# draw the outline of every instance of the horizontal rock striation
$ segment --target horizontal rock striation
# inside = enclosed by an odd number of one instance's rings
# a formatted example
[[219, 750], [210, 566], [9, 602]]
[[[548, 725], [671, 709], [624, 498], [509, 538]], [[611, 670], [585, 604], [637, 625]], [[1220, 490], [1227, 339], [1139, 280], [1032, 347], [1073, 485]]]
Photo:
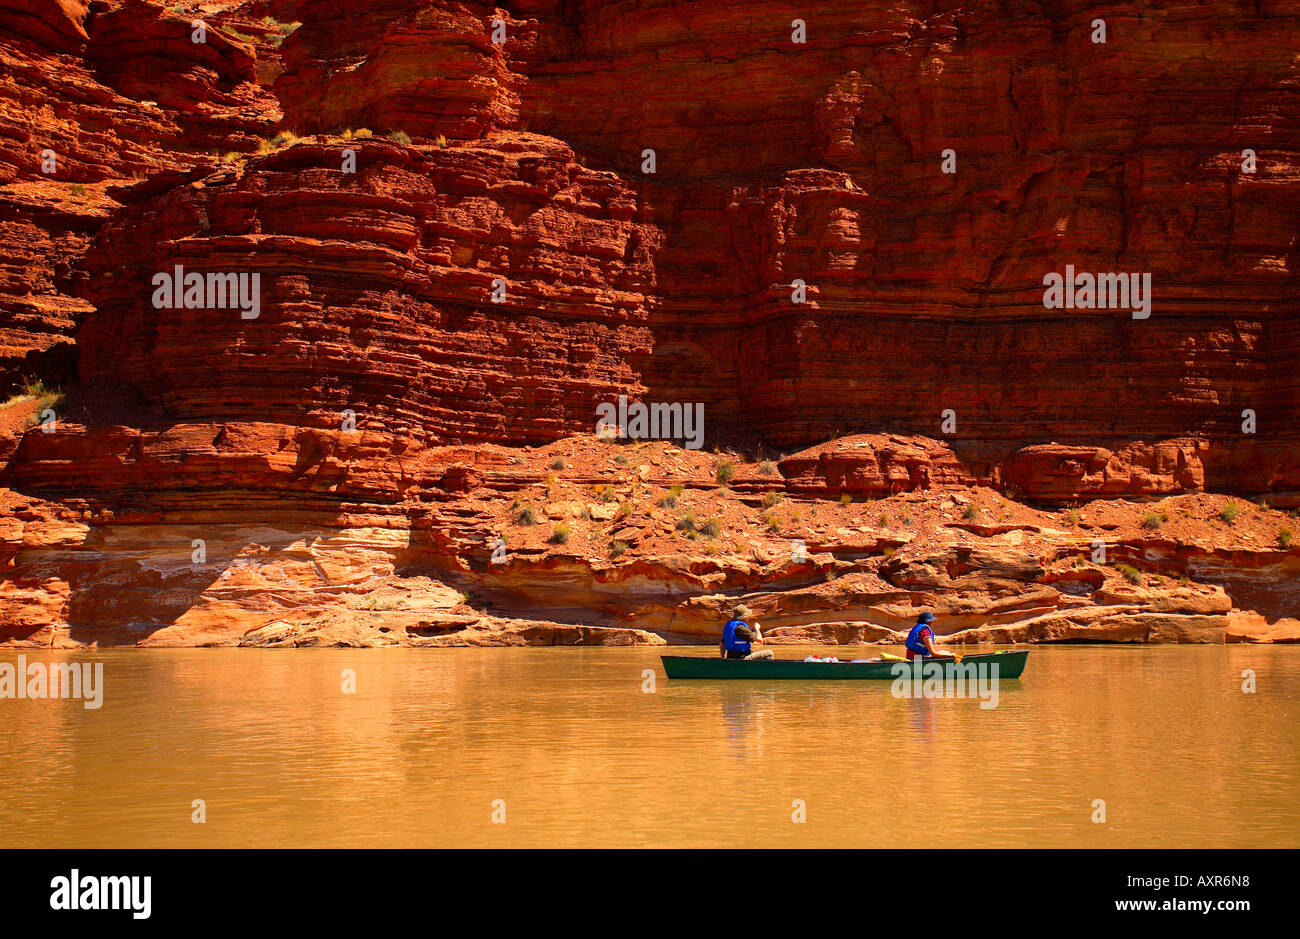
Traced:
[[[746, 598], [777, 642], [895, 642], [920, 605], [938, 610], [945, 641], [1294, 641], [1298, 581], [1287, 508], [1300, 504], [1300, 254], [1300, 8], [1289, 2], [1038, 3], [524, 2], [510, 7], [441, 0], [259, 0], [165, 4], [152, 0], [0, 0], [0, 642], [28, 645], [156, 644], [347, 645], [711, 641], [731, 602]], [[595, 441], [596, 407], [619, 398], [704, 406], [706, 451]], [[1149, 274], [1150, 293], [1107, 308], [1047, 304], [1046, 274]], [[250, 296], [158, 297], [158, 276], [179, 273], [257, 283]]]
[[[590, 171], [573, 162], [573, 151], [549, 138], [517, 137], [507, 142], [424, 152], [379, 140], [296, 146], [144, 200], [120, 221], [107, 225], [85, 259], [90, 276], [86, 293], [96, 307], [80, 335], [82, 380], [127, 386], [166, 416], [234, 418], [339, 427], [350, 410], [358, 426], [397, 432], [425, 441], [541, 441], [578, 427], [594, 429], [596, 403], [642, 389], [629, 360], [651, 348], [647, 320], [657, 231], [639, 222], [636, 196], [614, 174]], [[231, 303], [224, 309], [155, 309], [152, 278], [184, 272], [258, 275], [261, 307], [253, 319]], [[356, 173], [339, 171], [353, 157]]]

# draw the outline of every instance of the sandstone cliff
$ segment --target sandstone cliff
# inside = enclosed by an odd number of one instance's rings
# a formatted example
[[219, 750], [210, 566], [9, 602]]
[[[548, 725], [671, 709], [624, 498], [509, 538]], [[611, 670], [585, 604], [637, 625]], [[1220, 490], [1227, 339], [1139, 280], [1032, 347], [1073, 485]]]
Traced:
[[[778, 641], [894, 641], [917, 605], [934, 606], [953, 641], [1229, 641], [1300, 639], [1292, 509], [1300, 505], [1300, 243], [1300, 2], [1045, 3], [521, 2], [504, 7], [433, 0], [260, 0], [163, 4], [146, 0], [0, 0], [0, 386], [0, 607], [0, 643], [42, 644], [642, 642], [713, 637], [723, 608], [743, 595]], [[617, 399], [704, 404], [707, 453], [594, 439], [595, 408]], [[1046, 308], [1043, 276], [1065, 270], [1149, 273], [1151, 310]], [[153, 277], [173, 270], [258, 274], [259, 310], [154, 305]]]

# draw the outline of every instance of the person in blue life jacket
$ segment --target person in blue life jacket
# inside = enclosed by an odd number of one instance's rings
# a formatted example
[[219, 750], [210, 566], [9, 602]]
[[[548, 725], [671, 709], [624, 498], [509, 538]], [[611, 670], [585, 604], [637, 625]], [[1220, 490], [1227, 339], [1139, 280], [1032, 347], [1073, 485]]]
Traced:
[[719, 647], [720, 657], [726, 659], [757, 660], [769, 660], [774, 658], [774, 653], [770, 650], [753, 650], [751, 644], [763, 642], [760, 626], [756, 622], [751, 628], [745, 621], [753, 614], [744, 604], [735, 606], [732, 612], [732, 618], [725, 623]]
[[952, 654], [937, 651], [935, 647], [935, 636], [931, 625], [935, 620], [934, 615], [928, 611], [923, 611], [918, 616], [917, 622], [908, 635], [906, 641], [906, 659], [912, 660], [918, 657], [925, 658], [954, 658]]

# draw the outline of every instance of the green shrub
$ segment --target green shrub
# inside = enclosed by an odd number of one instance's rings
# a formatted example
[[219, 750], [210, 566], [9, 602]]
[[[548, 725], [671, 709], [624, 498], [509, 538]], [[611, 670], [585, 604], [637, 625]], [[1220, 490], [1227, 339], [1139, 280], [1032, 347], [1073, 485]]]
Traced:
[[1292, 541], [1292, 532], [1286, 528], [1282, 528], [1277, 535], [1277, 541], [1280, 547], [1285, 550], [1288, 550]]
[[696, 530], [696, 522], [692, 513], [688, 512], [680, 517], [676, 524], [676, 529], [683, 532], [692, 533]]
[[534, 508], [529, 505], [521, 505], [516, 507], [513, 513], [513, 518], [516, 524], [529, 526], [537, 524], [537, 514]]
[[1158, 529], [1162, 522], [1162, 518], [1152, 511], [1145, 515], [1141, 524], [1143, 528], [1151, 530]]
[[772, 508], [783, 500], [785, 494], [774, 491], [770, 491], [764, 495], [762, 502], [763, 508]]
[[758, 471], [760, 475], [768, 476], [773, 475], [777, 472], [777, 468], [774, 462], [770, 460], [764, 460], [759, 463], [758, 467]]
[[615, 559], [621, 556], [628, 548], [627, 542], [619, 540], [613, 540], [609, 547], [609, 555], [611, 559]]
[[1140, 571], [1131, 565], [1123, 563], [1116, 564], [1116, 570], [1132, 584], [1138, 585], [1143, 583], [1143, 577]]
[[848, 493], [842, 493], [840, 497], [840, 501], [843, 506], [849, 506], [852, 502], [852, 496]]
[[1239, 510], [1238, 506], [1234, 502], [1228, 501], [1224, 506], [1220, 513], [1221, 519], [1231, 525], [1234, 521], [1238, 514]]
[[554, 470], [561, 471], [567, 468], [567, 464], [563, 458], [559, 456], [555, 456], [548, 464], [550, 469]]
[[735, 466], [731, 460], [723, 460], [718, 464], [715, 473], [716, 480], [721, 484], [725, 485], [729, 483], [734, 476], [735, 470]]
[[387, 135], [389, 140], [403, 146], [411, 146], [411, 140], [410, 136], [402, 131], [393, 131]]
[[709, 519], [700, 526], [699, 531], [703, 536], [710, 538], [715, 538], [719, 536], [721, 530], [719, 524], [716, 519]]
[[563, 544], [567, 543], [570, 533], [570, 529], [568, 525], [562, 522], [554, 525], [551, 535], [547, 542], [554, 544]]
[[968, 504], [962, 514], [964, 519], [970, 521], [975, 519], [978, 514], [978, 508], [973, 504]]

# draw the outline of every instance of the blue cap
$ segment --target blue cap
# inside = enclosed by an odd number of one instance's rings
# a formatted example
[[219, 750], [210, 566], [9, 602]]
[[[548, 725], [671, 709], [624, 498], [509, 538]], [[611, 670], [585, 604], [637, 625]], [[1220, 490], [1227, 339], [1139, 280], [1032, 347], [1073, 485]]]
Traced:
[[928, 611], [923, 611], [918, 615], [917, 622], [920, 623], [929, 623], [934, 621], [935, 619], [934, 615]]

